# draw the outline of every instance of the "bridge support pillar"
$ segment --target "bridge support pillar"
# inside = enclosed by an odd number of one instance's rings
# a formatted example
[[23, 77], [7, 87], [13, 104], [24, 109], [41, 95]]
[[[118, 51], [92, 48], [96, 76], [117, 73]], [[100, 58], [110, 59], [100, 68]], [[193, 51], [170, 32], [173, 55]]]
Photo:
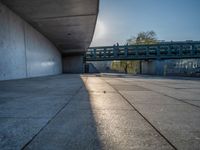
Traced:
[[83, 55], [81, 54], [79, 55], [72, 55], [64, 56], [62, 57], [63, 69], [63, 73], [76, 73], [74, 74], [84, 73], [84, 66]]
[[164, 67], [165, 69], [164, 64], [164, 60], [150, 60], [146, 61], [142, 61], [141, 68], [141, 72], [142, 74], [155, 75], [165, 75], [165, 71]]
[[141, 74], [150, 74], [151, 75], [155, 73], [155, 66], [153, 61], [141, 61]]

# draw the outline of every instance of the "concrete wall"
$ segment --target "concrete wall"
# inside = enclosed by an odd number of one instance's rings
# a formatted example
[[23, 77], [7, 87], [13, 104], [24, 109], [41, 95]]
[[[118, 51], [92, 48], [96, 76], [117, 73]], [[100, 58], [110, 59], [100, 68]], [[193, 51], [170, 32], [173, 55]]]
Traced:
[[111, 67], [112, 61], [91, 61], [86, 63], [89, 65], [89, 73], [100, 73], [98, 72], [105, 73], [112, 72]]
[[36, 30], [18, 16], [10, 10], [7, 7], [0, 3], [0, 80], [14, 79], [21, 78], [40, 76], [47, 75], [52, 75], [61, 73], [62, 69], [61, 56], [59, 51], [55, 47], [55, 46]]
[[[171, 59], [167, 60], [157, 60], [141, 61], [141, 72], [142, 74], [151, 75], [170, 76], [193, 76], [200, 77], [200, 59]], [[115, 66], [114, 68], [111, 61], [89, 61], [91, 62], [87, 62], [88, 66], [88, 72], [91, 73], [96, 73], [101, 72], [103, 73], [108, 72], [106, 73], [113, 72], [124, 72], [124, 68], [119, 66], [117, 66], [117, 70]], [[129, 72], [130, 73], [135, 74], [139, 74], [140, 72], [140, 65], [139, 61], [129, 61], [129, 63], [128, 68], [133, 70], [134, 72], [135, 73]], [[116, 65], [118, 65], [121, 63], [116, 63]], [[130, 65], [130, 62], [132, 62], [132, 65]], [[119, 61], [114, 61], [117, 62], [121, 62]]]
[[83, 56], [84, 55], [70, 55], [68, 56], [63, 56], [62, 61], [63, 65], [62, 63], [63, 67], [63, 73], [83, 73], [84, 71]]
[[130, 61], [125, 60], [122, 60], [118, 61], [113, 61], [111, 69], [117, 72], [124, 73], [126, 73], [127, 70], [127, 73], [132, 74], [139, 74], [140, 72], [140, 61], [136, 60], [128, 60]]
[[146, 61], [142, 61], [142, 74], [160, 75], [170, 75], [191, 76], [200, 76], [200, 59], [181, 59], [177, 60], [173, 59], [174, 60], [170, 59], [172, 60], [160, 60]]
[[125, 69], [124, 71], [125, 66], [123, 65], [127, 64], [127, 69], [128, 73], [133, 74], [139, 74], [140, 72], [140, 66], [139, 61], [135, 61], [135, 60], [133, 61], [91, 61], [87, 62], [88, 68], [88, 72], [91, 73], [100, 73], [98, 72], [103, 73], [124, 73]]
[[149, 61], [142, 61], [142, 68], [141, 66], [142, 70], [142, 74], [146, 74], [151, 75], [160, 74], [156, 71], [158, 71], [158, 69], [156, 69], [157, 63], [158, 65], [157, 61], [151, 60]]

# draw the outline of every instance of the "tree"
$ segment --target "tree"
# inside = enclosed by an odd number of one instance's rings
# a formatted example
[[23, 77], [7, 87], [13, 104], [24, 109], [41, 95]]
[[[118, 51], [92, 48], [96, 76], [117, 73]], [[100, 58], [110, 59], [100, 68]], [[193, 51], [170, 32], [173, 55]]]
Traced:
[[[133, 37], [127, 40], [127, 42], [129, 45], [136, 44], [140, 45], [145, 44], [153, 44], [157, 43], [157, 39], [156, 34], [153, 30], [151, 31], [142, 32], [138, 33], [136, 37]], [[137, 69], [139, 64], [139, 68], [141, 68], [141, 61], [126, 61], [123, 63], [127, 64], [125, 65], [127, 68], [127, 65], [129, 70], [130, 66], [132, 68], [133, 67], [135, 71], [136, 67]], [[134, 62], [138, 62], [140, 63], [136, 63], [134, 64]], [[134, 65], [130, 65], [132, 66], [129, 65], [133, 63]], [[123, 69], [126, 70], [126, 68]]]
[[[137, 61], [134, 60], [130, 61], [119, 61], [115, 62], [115, 60], [112, 64], [112, 68], [117, 71], [121, 71], [127, 73], [134, 73], [136, 74], [140, 72], [141, 70], [140, 71], [141, 65], [141, 61], [135, 60]], [[127, 40], [127, 44], [131, 45], [136, 44], [140, 45], [145, 44], [153, 44], [157, 43], [156, 33], [153, 31], [148, 31], [146, 32], [142, 32], [138, 33], [136, 37], [132, 37]]]
[[128, 39], [127, 42], [129, 45], [136, 44], [153, 44], [157, 43], [156, 33], [153, 31], [145, 31], [147, 32], [143, 32], [137, 33], [139, 34], [135, 37], [133, 37]]

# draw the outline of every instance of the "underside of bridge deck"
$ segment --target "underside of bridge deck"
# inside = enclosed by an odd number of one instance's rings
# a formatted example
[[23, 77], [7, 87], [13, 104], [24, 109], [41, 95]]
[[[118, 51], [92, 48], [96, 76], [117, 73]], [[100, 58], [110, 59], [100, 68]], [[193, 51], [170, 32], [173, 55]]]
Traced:
[[[1, 51], [0, 60], [0, 80], [13, 79], [47, 75], [53, 75], [62, 73], [62, 69], [65, 72], [80, 73], [83, 71], [83, 55], [91, 43], [96, 23], [99, 5], [99, 0], [39, 0], [35, 1], [31, 0], [0, 0], [0, 53]], [[76, 62], [81, 65], [68, 65]], [[70, 67], [75, 66], [79, 68]]]
[[92, 39], [97, 17], [99, 1], [97, 0], [39, 0], [35, 1], [31, 0], [2, 0], [2, 2], [28, 22], [43, 34], [59, 48], [63, 53], [76, 52], [81, 52], [86, 50], [90, 44]]

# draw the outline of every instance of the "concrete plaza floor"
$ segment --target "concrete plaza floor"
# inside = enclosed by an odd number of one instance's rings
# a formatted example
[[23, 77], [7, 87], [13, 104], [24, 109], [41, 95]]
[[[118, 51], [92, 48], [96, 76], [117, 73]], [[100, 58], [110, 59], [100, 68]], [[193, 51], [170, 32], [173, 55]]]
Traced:
[[145, 76], [118, 76], [106, 74], [108, 75], [61, 75], [26, 79], [7, 81], [0, 81], [0, 150], [24, 149], [47, 150], [66, 150], [105, 149], [122, 150], [135, 149], [165, 149], [196, 150], [200, 149], [200, 80], [196, 80], [192, 78], [168, 78]]

